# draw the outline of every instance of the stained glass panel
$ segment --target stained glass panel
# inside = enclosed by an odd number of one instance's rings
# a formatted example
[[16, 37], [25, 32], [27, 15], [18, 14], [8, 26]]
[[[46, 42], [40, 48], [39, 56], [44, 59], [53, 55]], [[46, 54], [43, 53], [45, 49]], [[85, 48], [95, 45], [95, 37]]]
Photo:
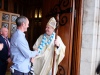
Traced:
[[13, 34], [17, 29], [17, 28], [16, 24], [12, 24], [11, 27], [11, 34]]
[[7, 21], [9, 21], [10, 16], [8, 15], [10, 14], [4, 14], [3, 12], [2, 19], [2, 20]]
[[9, 24], [4, 22], [2, 22], [2, 27], [4, 27], [8, 28]]
[[12, 15], [12, 17], [11, 21], [14, 22], [15, 22], [18, 16]]

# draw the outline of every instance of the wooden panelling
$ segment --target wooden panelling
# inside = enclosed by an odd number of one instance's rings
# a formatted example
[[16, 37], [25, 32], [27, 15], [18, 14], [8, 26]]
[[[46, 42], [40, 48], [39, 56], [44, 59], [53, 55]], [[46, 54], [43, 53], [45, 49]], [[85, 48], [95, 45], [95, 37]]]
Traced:
[[71, 75], [80, 75], [80, 64], [81, 50], [81, 43], [82, 29], [82, 23], [83, 9], [83, 0], [75, 0], [76, 5], [75, 6], [75, 17], [74, 30], [73, 35], [74, 33], [73, 38], [73, 44], [72, 57], [72, 64]]
[[[61, 63], [60, 62], [61, 71], [63, 72], [60, 72], [60, 69], [57, 74], [58, 75], [70, 75], [71, 65], [71, 61], [72, 51], [72, 47], [73, 33], [73, 25], [74, 17], [73, 12], [68, 13], [67, 11], [66, 13], [60, 14], [60, 24], [58, 32], [58, 34], [62, 39], [64, 43], [66, 46], [66, 50], [65, 57]], [[52, 12], [52, 14], [57, 13], [55, 12], [60, 12], [59, 6], [56, 5], [60, 5], [60, 8], [63, 10], [67, 10], [67, 8], [69, 8], [73, 7], [73, 3], [72, 2], [74, 1], [70, 0], [61, 0], [57, 1], [59, 0], [53, 0], [55, 1], [50, 0], [46, 1], [48, 0], [43, 0], [43, 13], [42, 24], [42, 28], [43, 26], [42, 31], [44, 32], [45, 27], [49, 19], [48, 20], [47, 14]], [[68, 23], [66, 23], [64, 25], [64, 21]], [[51, 10], [54, 9], [56, 10]], [[74, 10], [73, 8], [72, 10]], [[52, 18], [52, 15], [51, 16]]]
[[8, 37], [12, 37], [11, 36], [13, 33], [17, 28], [15, 21], [18, 16], [21, 16], [18, 14], [13, 13], [2, 11], [0, 11], [0, 28], [3, 27], [7, 27], [9, 31], [7, 32], [9, 32]]
[[[54, 16], [55, 17], [57, 13], [60, 13], [60, 24], [58, 32], [58, 34], [62, 39], [64, 43], [66, 46], [66, 50], [65, 57], [62, 62], [61, 61], [59, 68], [62, 69], [58, 71], [57, 75], [79, 75], [80, 71], [80, 58], [81, 46], [81, 42], [82, 26], [82, 16], [83, 10], [82, 12], [83, 4], [83, 0], [8, 0], [8, 11], [11, 12], [16, 12], [16, 14], [24, 15], [24, 16], [28, 17], [29, 21], [30, 21], [28, 31], [26, 32], [26, 36], [29, 43], [31, 50], [32, 48], [32, 47], [39, 35], [45, 32], [45, 27], [50, 17]], [[34, 13], [36, 8], [41, 8], [42, 10], [42, 15], [43, 15], [41, 19], [37, 18], [36, 20], [34, 17]], [[6, 11], [4, 9], [4, 0], [2, 0], [2, 6], [0, 10]], [[16, 10], [14, 8], [15, 6]]]

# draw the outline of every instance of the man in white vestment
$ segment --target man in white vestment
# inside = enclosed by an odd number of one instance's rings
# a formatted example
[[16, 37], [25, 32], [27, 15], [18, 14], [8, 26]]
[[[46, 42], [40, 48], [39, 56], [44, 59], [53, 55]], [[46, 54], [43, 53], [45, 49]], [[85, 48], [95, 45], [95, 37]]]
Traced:
[[37, 40], [35, 44], [33, 45], [33, 49], [36, 50], [38, 50], [38, 54], [40, 54], [38, 56], [34, 58], [33, 62], [33, 66], [32, 69], [34, 70], [34, 74], [37, 75], [51, 75], [52, 73], [53, 58], [53, 54], [55, 49], [55, 58], [56, 56], [55, 60], [54, 73], [54, 75], [56, 75], [58, 67], [58, 66], [63, 59], [65, 55], [65, 48], [66, 48], [64, 44], [59, 36], [58, 35], [56, 40], [55, 37], [55, 35], [56, 21], [54, 17], [53, 17], [51, 18], [50, 19], [46, 26], [45, 30], [46, 32], [44, 34], [40, 35], [40, 36]]

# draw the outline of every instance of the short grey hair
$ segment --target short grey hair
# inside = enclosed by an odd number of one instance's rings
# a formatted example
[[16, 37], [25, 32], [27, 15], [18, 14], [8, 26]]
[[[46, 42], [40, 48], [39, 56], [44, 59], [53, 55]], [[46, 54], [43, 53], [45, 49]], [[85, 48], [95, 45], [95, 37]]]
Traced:
[[27, 17], [23, 16], [21, 16], [17, 18], [16, 21], [17, 27], [21, 26], [22, 23], [26, 23]]

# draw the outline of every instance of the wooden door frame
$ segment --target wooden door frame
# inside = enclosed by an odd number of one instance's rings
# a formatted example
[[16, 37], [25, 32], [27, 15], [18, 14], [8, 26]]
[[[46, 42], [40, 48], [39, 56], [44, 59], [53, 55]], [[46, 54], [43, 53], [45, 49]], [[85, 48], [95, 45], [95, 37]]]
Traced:
[[[73, 30], [74, 28], [73, 33], [73, 40], [72, 53], [72, 57], [71, 70], [71, 75], [80, 75], [80, 61], [81, 57], [80, 59], [81, 55], [81, 45], [82, 41], [81, 43], [82, 37], [82, 24], [83, 10], [83, 0], [75, 0], [75, 16], [74, 22], [74, 26]], [[74, 1], [74, 0], [73, 0], [73, 1]]]
[[[81, 48], [81, 43], [82, 29], [82, 22], [83, 8], [83, 0], [70, 0], [71, 2], [71, 6], [73, 6], [73, 10], [71, 10], [74, 12], [70, 13], [73, 15], [70, 16], [71, 18], [70, 17], [71, 21], [70, 19], [71, 23], [72, 26], [70, 28], [70, 37], [72, 37], [68, 40], [70, 40], [69, 45], [69, 51], [68, 62], [68, 66], [66, 70], [67, 74], [66, 72], [66, 75], [80, 75], [80, 62]], [[44, 30], [47, 20], [46, 18], [45, 20], [45, 14], [42, 19], [42, 24], [43, 30], [42, 28], [43, 32], [42, 30], [43, 33], [45, 29]], [[75, 15], [76, 17], [74, 20], [74, 17]], [[46, 11], [45, 8], [44, 11]], [[75, 14], [75, 13], [76, 12], [76, 15]], [[45, 5], [45, 2], [44, 3]], [[77, 11], [75, 11], [74, 10], [75, 10]]]

